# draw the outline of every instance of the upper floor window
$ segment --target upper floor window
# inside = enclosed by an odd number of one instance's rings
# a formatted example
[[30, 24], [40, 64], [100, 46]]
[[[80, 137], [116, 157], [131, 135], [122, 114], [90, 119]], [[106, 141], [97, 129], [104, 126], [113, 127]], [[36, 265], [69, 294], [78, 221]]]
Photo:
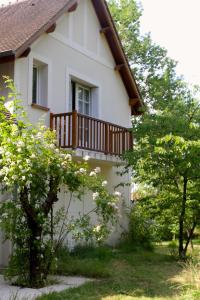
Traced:
[[73, 80], [71, 82], [71, 106], [72, 110], [76, 110], [80, 113], [85, 115], [98, 117], [98, 88], [96, 87], [91, 87]]
[[91, 115], [92, 110], [91, 103], [91, 89], [82, 85], [78, 84], [76, 84], [76, 96], [78, 107], [78, 112], [85, 115]]
[[41, 106], [47, 107], [48, 105], [48, 65], [44, 63], [37, 60], [33, 60], [32, 80], [32, 102], [33, 104], [37, 104]]

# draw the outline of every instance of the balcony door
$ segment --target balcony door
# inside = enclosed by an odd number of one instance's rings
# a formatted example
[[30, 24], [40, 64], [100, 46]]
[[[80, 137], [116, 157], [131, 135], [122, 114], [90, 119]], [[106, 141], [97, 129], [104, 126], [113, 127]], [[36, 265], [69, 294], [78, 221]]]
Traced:
[[76, 84], [76, 97], [78, 112], [84, 115], [91, 116], [92, 109], [91, 104], [91, 89], [82, 85], [78, 84]]
[[[91, 116], [92, 112], [91, 101], [91, 90], [90, 88], [85, 86], [78, 83], [76, 83], [75, 88], [75, 93], [76, 105], [78, 113], [79, 113], [86, 116]], [[89, 145], [89, 120], [86, 118], [82, 119], [79, 120], [81, 120], [79, 124], [78, 125], [78, 130], [79, 132], [78, 137], [79, 135], [78, 141], [80, 146], [83, 146], [88, 147]]]

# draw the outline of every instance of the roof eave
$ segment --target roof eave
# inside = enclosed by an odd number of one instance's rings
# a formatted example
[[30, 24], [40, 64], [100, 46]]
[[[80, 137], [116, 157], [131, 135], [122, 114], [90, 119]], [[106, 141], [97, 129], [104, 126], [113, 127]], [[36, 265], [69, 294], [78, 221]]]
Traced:
[[13, 50], [7, 50], [9, 51], [0, 52], [0, 62], [1, 64], [4, 63], [12, 61], [14, 61], [15, 57], [15, 52], [14, 54]]

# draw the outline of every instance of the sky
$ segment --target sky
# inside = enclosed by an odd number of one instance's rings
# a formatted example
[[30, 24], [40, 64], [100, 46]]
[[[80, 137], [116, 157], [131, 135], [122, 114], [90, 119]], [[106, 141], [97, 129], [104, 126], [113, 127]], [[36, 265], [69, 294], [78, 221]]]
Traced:
[[157, 43], [168, 50], [168, 55], [172, 58], [178, 61], [177, 73], [183, 74], [186, 80], [191, 83], [200, 85], [200, 39], [199, 41], [200, 19], [199, 15], [200, 9], [200, 0], [140, 0], [143, 7], [143, 15], [141, 19], [141, 26], [142, 32], [151, 32], [152, 39]]
[[[152, 39], [157, 43], [168, 50], [168, 55], [172, 58], [179, 62], [177, 69], [178, 74], [183, 74], [185, 78], [188, 82], [200, 85], [200, 42], [199, 38], [200, 20], [199, 14], [200, 10], [200, 0], [137, 0], [142, 3], [143, 9], [143, 15], [141, 19], [141, 28], [143, 33], [147, 32], [151, 32]], [[0, 5], [3, 3], [16, 2], [16, 0], [0, 0]]]

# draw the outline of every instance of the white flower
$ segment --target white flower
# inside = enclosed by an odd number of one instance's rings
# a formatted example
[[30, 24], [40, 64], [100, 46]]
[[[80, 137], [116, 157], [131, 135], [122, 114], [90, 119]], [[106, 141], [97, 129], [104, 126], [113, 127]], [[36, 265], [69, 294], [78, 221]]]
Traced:
[[26, 220], [24, 216], [21, 218], [22, 223], [23, 222], [27, 221]]
[[119, 197], [121, 197], [121, 193], [119, 191], [115, 191], [114, 194], [114, 196]]
[[23, 141], [18, 141], [17, 144], [18, 147], [23, 147], [25, 145]]
[[96, 167], [94, 170], [95, 173], [97, 174], [101, 172], [101, 168], [100, 167]]
[[89, 176], [96, 176], [96, 174], [93, 170], [92, 172], [90, 172]]
[[4, 152], [4, 148], [2, 147], [0, 147], [0, 154], [3, 154]]
[[33, 152], [33, 155], [32, 153], [30, 157], [32, 158], [36, 158], [36, 156]]
[[100, 232], [101, 228], [101, 225], [99, 225], [95, 226], [95, 228], [93, 230], [93, 232], [98, 232], [96, 233]]
[[117, 205], [115, 204], [117, 203], [112, 202], [108, 202], [108, 205], [115, 209], [116, 210], [118, 210], [119, 209]]
[[72, 159], [72, 158], [71, 154], [66, 154], [65, 157], [66, 160], [71, 161]]
[[5, 154], [6, 156], [10, 156], [11, 154], [8, 150]]
[[49, 146], [52, 150], [53, 148], [54, 150], [55, 146], [54, 144], [50, 144]]
[[25, 176], [22, 176], [22, 177], [23, 182], [26, 178]]
[[86, 173], [86, 169], [82, 168], [80, 168], [79, 171], [81, 174], [85, 174]]
[[106, 180], [102, 182], [102, 187], [103, 187], [107, 186], [108, 182]]
[[84, 161], [88, 161], [90, 158], [90, 156], [88, 155], [84, 156], [83, 159]]
[[8, 213], [3, 213], [2, 216], [3, 218], [7, 218], [8, 217]]
[[30, 164], [30, 159], [26, 159], [27, 164]]
[[93, 200], [95, 200], [99, 197], [99, 193], [98, 192], [94, 192], [96, 193], [93, 193], [92, 198], [93, 196]]
[[55, 149], [55, 152], [58, 153], [59, 153], [59, 149]]
[[40, 132], [38, 132], [36, 136], [37, 138], [41, 138], [42, 137], [42, 133]]
[[31, 182], [32, 181], [27, 181], [26, 184], [26, 185], [29, 189]]
[[19, 153], [23, 151], [21, 150], [23, 149], [19, 148], [17, 150]]
[[12, 177], [13, 180], [16, 180], [17, 178], [16, 174], [15, 176], [14, 174]]
[[65, 161], [61, 163], [61, 166], [66, 167], [67, 166], [67, 162]]

